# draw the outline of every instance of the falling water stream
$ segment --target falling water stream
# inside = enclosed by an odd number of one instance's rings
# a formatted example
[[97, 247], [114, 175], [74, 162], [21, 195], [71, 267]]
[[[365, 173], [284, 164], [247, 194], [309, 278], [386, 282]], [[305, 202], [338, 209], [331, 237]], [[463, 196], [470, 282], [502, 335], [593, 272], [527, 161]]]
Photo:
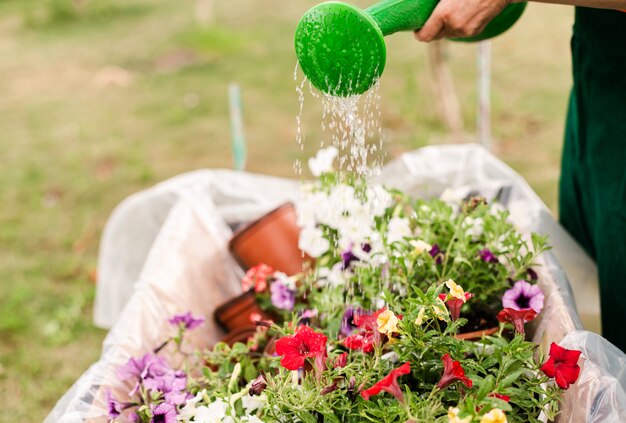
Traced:
[[[303, 120], [305, 97], [308, 95], [322, 104], [320, 148], [332, 146], [336, 147], [339, 153], [335, 163], [338, 177], [338, 184], [346, 181], [346, 175], [353, 175], [360, 179], [367, 180], [380, 174], [384, 158], [383, 139], [381, 120], [381, 98], [379, 81], [365, 94], [347, 97], [337, 97], [322, 93], [314, 88], [300, 71], [297, 63], [294, 72], [294, 77], [299, 104], [298, 113], [296, 117], [296, 141], [301, 152], [305, 152], [305, 133], [303, 129]], [[356, 283], [348, 283], [345, 288], [344, 295], [346, 303], [354, 304], [355, 296], [362, 292], [361, 281], [357, 279]], [[299, 159], [294, 162], [294, 169], [299, 178], [303, 177], [303, 163]], [[381, 289], [384, 282], [381, 277]], [[338, 244], [331, 247], [337, 248]]]
[[[379, 81], [364, 94], [346, 97], [337, 97], [322, 93], [316, 90], [304, 76], [300, 76], [298, 63], [294, 71], [294, 77], [299, 104], [299, 110], [296, 119], [296, 140], [300, 150], [304, 152], [305, 138], [302, 126], [305, 98], [307, 91], [313, 98], [321, 100], [323, 108], [321, 119], [322, 137], [319, 144], [320, 148], [332, 145], [339, 150], [338, 169], [340, 177], [347, 173], [355, 174], [360, 177], [369, 178], [380, 174], [384, 156], [381, 117], [381, 105], [380, 86]], [[298, 159], [294, 166], [297, 175], [302, 176], [302, 162]]]

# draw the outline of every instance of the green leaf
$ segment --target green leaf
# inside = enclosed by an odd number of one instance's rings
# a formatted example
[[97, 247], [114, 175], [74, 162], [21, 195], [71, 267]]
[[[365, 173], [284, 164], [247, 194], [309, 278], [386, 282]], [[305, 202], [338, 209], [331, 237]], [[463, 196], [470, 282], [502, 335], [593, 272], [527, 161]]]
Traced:
[[480, 401], [484, 398], [490, 393], [492, 392], [495, 385], [495, 378], [491, 375], [487, 375], [481, 382], [479, 391], [476, 395], [476, 400]]
[[526, 370], [527, 369], [521, 369], [509, 374], [501, 380], [498, 386], [501, 390], [502, 389], [506, 388], [513, 384]]

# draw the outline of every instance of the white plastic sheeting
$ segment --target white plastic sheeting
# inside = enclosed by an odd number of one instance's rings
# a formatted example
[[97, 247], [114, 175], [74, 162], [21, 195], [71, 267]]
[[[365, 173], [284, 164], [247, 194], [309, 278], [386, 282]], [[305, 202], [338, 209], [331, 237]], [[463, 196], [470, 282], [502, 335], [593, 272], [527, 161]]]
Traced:
[[[105, 340], [101, 357], [58, 402], [45, 422], [106, 421], [106, 408], [103, 398], [104, 388], [122, 389], [114, 370], [133, 356], [144, 354], [160, 344], [170, 329], [165, 319], [174, 314], [189, 310], [206, 318], [205, 330], [192, 331], [189, 338], [192, 347], [207, 347], [223, 336], [211, 319], [215, 307], [238, 293], [242, 271], [230, 256], [226, 246], [233, 226], [256, 218], [284, 202], [296, 198], [298, 181], [224, 170], [204, 170], [179, 176], [128, 198], [115, 210], [106, 227], [102, 238], [94, 319], [97, 325], [112, 328]], [[594, 264], [554, 220], [545, 206], [521, 177], [481, 147], [472, 145], [427, 147], [404, 155], [385, 167], [379, 179], [387, 186], [401, 189], [415, 196], [444, 196], [448, 198], [462, 198], [472, 190], [488, 197], [496, 197], [511, 210], [513, 221], [523, 230], [549, 234], [555, 251], [544, 254], [539, 270], [541, 283], [546, 295], [546, 307], [534, 326], [534, 338], [547, 351], [550, 342], [562, 340], [569, 333], [567, 347], [583, 349], [585, 368], [575, 389], [568, 391], [561, 421], [570, 422], [593, 421], [594, 416], [619, 416], [626, 407], [623, 388], [626, 383], [623, 354], [584, 331], [575, 331], [582, 328], [566, 274], [588, 292], [580, 309], [589, 301], [596, 304], [586, 308], [597, 314], [597, 290]], [[602, 385], [592, 381], [598, 377], [604, 377]]]

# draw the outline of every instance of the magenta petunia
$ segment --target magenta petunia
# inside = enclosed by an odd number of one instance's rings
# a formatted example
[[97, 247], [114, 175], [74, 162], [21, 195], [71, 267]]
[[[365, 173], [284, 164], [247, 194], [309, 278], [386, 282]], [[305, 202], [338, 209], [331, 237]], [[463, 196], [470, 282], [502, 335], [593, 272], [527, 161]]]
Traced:
[[486, 248], [484, 249], [479, 251], [478, 254], [481, 259], [482, 260], [487, 263], [498, 263], [499, 261], [495, 254], [490, 250]]
[[532, 285], [525, 281], [521, 280], [516, 282], [512, 288], [506, 291], [502, 298], [502, 302], [503, 308], [510, 308], [516, 310], [520, 310], [530, 308], [540, 314], [544, 304], [544, 295], [541, 289], [536, 285]]
[[444, 254], [441, 250], [438, 244], [433, 244], [429, 252], [429, 254], [435, 261], [438, 265], [442, 263], [443, 261]]

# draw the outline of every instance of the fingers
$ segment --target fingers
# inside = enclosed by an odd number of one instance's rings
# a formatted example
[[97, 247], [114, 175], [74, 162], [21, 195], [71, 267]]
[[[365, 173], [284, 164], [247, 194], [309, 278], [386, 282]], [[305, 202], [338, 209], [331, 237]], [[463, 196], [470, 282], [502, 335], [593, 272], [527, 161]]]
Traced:
[[421, 29], [415, 32], [415, 37], [420, 41], [425, 42], [429, 42], [443, 37], [445, 29], [445, 24], [439, 13], [438, 14], [436, 9]]

